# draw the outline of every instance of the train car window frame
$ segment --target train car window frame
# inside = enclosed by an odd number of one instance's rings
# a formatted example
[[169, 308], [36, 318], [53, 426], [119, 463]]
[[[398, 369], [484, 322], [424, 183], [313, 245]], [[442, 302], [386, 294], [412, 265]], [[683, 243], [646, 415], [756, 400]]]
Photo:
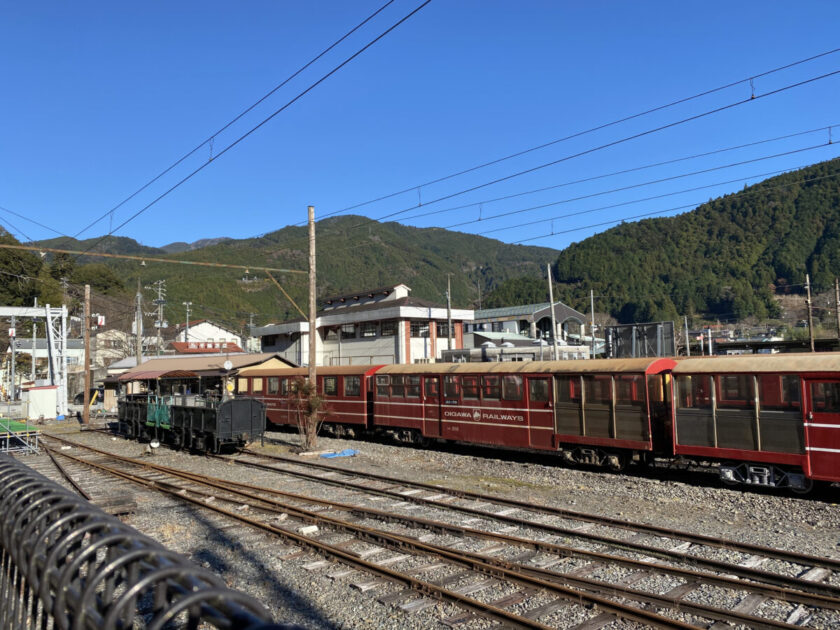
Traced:
[[361, 376], [343, 376], [343, 386], [344, 396], [349, 397], [357, 397], [361, 395]]
[[[710, 410], [713, 408], [712, 383], [711, 375], [707, 374], [680, 374], [676, 376], [677, 409], [706, 409]], [[705, 393], [702, 386], [705, 384]]]
[[389, 375], [376, 375], [376, 395], [379, 397], [386, 398], [390, 397], [390, 379]]
[[289, 391], [289, 379], [284, 377], [280, 379], [279, 393], [282, 397], [288, 395]]
[[540, 377], [541, 378], [528, 378], [528, 384], [529, 398], [530, 402], [549, 402], [549, 379]]
[[482, 399], [489, 400], [501, 400], [501, 379], [499, 375], [486, 375], [482, 377]]
[[453, 399], [459, 399], [461, 390], [460, 385], [460, 378], [455, 375], [444, 375], [444, 398], [448, 400]]
[[271, 376], [267, 378], [267, 393], [273, 395], [277, 394], [279, 390], [279, 377], [271, 377]]
[[420, 375], [408, 375], [404, 378], [405, 392], [405, 396], [411, 398], [420, 398]]
[[823, 414], [836, 414], [840, 413], [840, 383], [831, 381], [817, 380], [808, 382], [811, 406], [811, 412]]
[[734, 374], [716, 374], [715, 379], [716, 409], [745, 410], [753, 409], [755, 404], [755, 380], [752, 374]]
[[640, 374], [621, 374], [614, 377], [614, 396], [616, 405], [638, 407], [644, 407], [646, 402], [645, 395], [645, 387], [646, 381], [644, 375]]
[[470, 399], [475, 400], [479, 399], [480, 387], [479, 377], [476, 375], [465, 375], [461, 377], [462, 395], [464, 399]]
[[241, 377], [237, 379], [237, 391], [240, 393], [249, 393], [250, 389], [249, 388], [249, 382], [248, 384], [249, 379], [245, 377]]
[[424, 390], [426, 398], [431, 398], [438, 399], [440, 391], [439, 384], [439, 379], [436, 377], [428, 377], [424, 379]]
[[613, 406], [612, 378], [610, 375], [600, 374], [588, 374], [583, 376], [583, 387], [586, 405], [592, 405]]
[[338, 376], [324, 376], [322, 385], [323, 389], [323, 394], [326, 396], [336, 396], [338, 393]]
[[405, 397], [405, 377], [402, 375], [392, 375], [390, 381], [391, 397]]
[[507, 374], [502, 376], [501, 387], [502, 399], [506, 401], [521, 401], [523, 398], [524, 388], [524, 384], [522, 375], [516, 374]]
[[759, 374], [758, 378], [759, 388], [759, 406], [762, 411], [798, 412], [801, 408], [801, 396], [800, 377], [796, 374]]
[[253, 377], [251, 383], [252, 390], [251, 388], [252, 393], [261, 393], [263, 390], [263, 377]]

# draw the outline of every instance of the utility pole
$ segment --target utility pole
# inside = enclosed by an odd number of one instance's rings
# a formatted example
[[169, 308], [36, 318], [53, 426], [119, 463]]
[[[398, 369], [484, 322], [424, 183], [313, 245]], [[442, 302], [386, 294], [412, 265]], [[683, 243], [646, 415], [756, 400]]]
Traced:
[[[31, 371], [30, 379], [34, 385], [35, 380], [36, 376], [36, 357], [37, 335], [37, 319], [33, 318], [32, 327], [32, 331], [33, 335], [32, 340]], [[37, 302], [36, 305], [37, 308]]]
[[[316, 363], [316, 339], [317, 335], [316, 322], [316, 262], [314, 206], [309, 205], [308, 210], [309, 257], [309, 346], [308, 376], [312, 397], [317, 396]], [[315, 446], [317, 438], [317, 411], [310, 405], [309, 413], [305, 421], [304, 439], [306, 448], [311, 448]]]
[[451, 274], [447, 274], [447, 309], [448, 331], [448, 344], [447, 349], [452, 351], [453, 340], [453, 336], [451, 306]]
[[165, 297], [166, 293], [165, 282], [164, 278], [153, 283], [147, 288], [157, 290], [157, 298], [152, 302], [157, 306], [157, 310], [155, 323], [155, 327], [157, 331], [157, 355], [161, 355], [162, 339], [161, 329], [168, 327], [167, 323], [164, 319], [164, 306], [166, 303]]
[[142, 350], [143, 326], [142, 295], [140, 285], [140, 280], [138, 279], [137, 283], [136, 306], [135, 322], [136, 344], [136, 365], [139, 366], [142, 362]]
[[189, 333], [190, 309], [192, 302], [188, 301], [182, 303], [185, 307], [186, 313], [185, 318], [185, 332], [184, 341], [186, 342], [188, 341]]
[[835, 278], [835, 306], [837, 323], [838, 335], [838, 339], [840, 339], [840, 279]]
[[684, 315], [685, 330], [686, 338], [686, 348], [687, 356], [691, 357], [690, 347], [689, 330], [687, 320], [687, 316]]
[[84, 328], [84, 341], [85, 345], [84, 358], [84, 367], [83, 416], [83, 424], [89, 424], [90, 383], [90, 285], [86, 284], [85, 289], [84, 315], [82, 321]]
[[809, 275], [806, 274], [806, 304], [808, 311], [808, 324], [810, 344], [810, 352], [815, 352], [814, 332], [813, 325], [811, 291]]
[[591, 339], [591, 355], [594, 360], [595, 356], [595, 333], [594, 310], [594, 290], [590, 289], [591, 313], [591, 327], [590, 331]]
[[[548, 284], [550, 303], [551, 321], [552, 333], [551, 337], [552, 345], [552, 359], [556, 361], [558, 357], [557, 334], [553, 294], [553, 279], [550, 264], [546, 264]], [[540, 347], [542, 352], [542, 344]]]
[[252, 341], [254, 337], [253, 331], [254, 325], [254, 317], [257, 313], [249, 313], [249, 331], [248, 336], [249, 338], [246, 344], [247, 346], [248, 352], [252, 352], [251, 348], [254, 346]]
[[13, 314], [11, 318], [10, 338], [11, 352], [11, 367], [10, 400], [12, 401], [16, 400], [16, 377], [15, 373], [16, 367], [16, 345], [15, 341], [16, 335], [16, 318]]

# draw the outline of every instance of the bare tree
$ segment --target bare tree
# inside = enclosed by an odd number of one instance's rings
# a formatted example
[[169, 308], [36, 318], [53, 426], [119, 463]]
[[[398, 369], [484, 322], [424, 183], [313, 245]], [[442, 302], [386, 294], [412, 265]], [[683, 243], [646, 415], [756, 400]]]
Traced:
[[291, 407], [295, 416], [303, 447], [307, 450], [311, 450], [317, 447], [317, 437], [328, 411], [324, 397], [317, 393], [315, 385], [302, 378], [294, 381], [292, 385]]

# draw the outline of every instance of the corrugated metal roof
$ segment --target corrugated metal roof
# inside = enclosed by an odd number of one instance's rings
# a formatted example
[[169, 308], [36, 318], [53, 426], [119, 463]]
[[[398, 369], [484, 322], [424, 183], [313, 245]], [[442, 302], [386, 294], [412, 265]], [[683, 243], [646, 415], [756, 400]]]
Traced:
[[[241, 369], [238, 373], [239, 376], [302, 376], [304, 377], [308, 375], [308, 368], [304, 367], [298, 368], [275, 368], [260, 365]], [[315, 369], [318, 376], [325, 375], [360, 375], [380, 367], [379, 365], [344, 365], [340, 366], [320, 366]]]
[[195, 372], [186, 370], [144, 370], [146, 371], [128, 372], [119, 376], [119, 381], [153, 380], [163, 378], [198, 378], [199, 375]]
[[797, 353], [736, 355], [728, 356], [694, 357], [682, 359], [672, 371], [676, 374], [731, 373], [772, 373], [795, 372], [833, 372], [840, 371], [840, 353], [833, 352], [829, 353]]
[[523, 315], [529, 315], [537, 311], [545, 309], [551, 305], [548, 301], [544, 303], [504, 307], [489, 309], [476, 310], [474, 314], [474, 319], [477, 320], [481, 319], [501, 317]]
[[185, 370], [197, 372], [218, 370], [222, 369], [225, 361], [229, 360], [235, 369], [262, 363], [273, 358], [283, 361], [276, 353], [269, 353], [245, 354], [222, 354], [181, 357], [154, 357], [127, 371], [124, 375], [131, 375], [145, 371], [158, 371]]

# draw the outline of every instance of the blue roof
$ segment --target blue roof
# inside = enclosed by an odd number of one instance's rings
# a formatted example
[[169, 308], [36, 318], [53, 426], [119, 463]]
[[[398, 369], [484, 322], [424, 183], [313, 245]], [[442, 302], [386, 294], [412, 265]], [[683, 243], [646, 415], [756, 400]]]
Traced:
[[504, 307], [490, 309], [476, 310], [474, 313], [474, 320], [533, 314], [535, 312], [546, 309], [551, 305], [548, 301], [544, 303]]

